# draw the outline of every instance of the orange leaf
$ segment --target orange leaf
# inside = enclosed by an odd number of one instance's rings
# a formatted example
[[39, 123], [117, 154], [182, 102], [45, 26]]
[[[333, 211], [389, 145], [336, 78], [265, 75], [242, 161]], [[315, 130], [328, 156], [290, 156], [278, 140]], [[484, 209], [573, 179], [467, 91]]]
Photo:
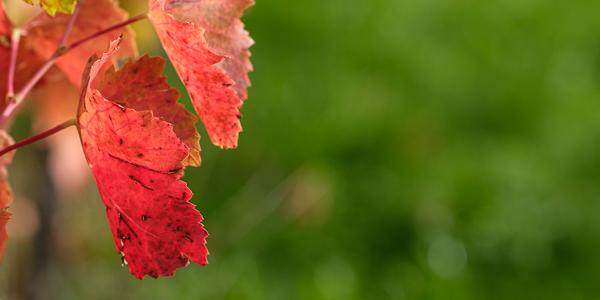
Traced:
[[[12, 189], [7, 181], [8, 173], [6, 168], [12, 161], [15, 151], [12, 151], [0, 157], [0, 264], [2, 263], [2, 259], [5, 251], [6, 244], [9, 238], [8, 233], [6, 230], [6, 225], [10, 218], [11, 214], [7, 212], [8, 206], [12, 200], [13, 196]], [[15, 143], [5, 130], [0, 130], [0, 150]]]
[[[79, 87], [82, 72], [90, 56], [96, 53], [102, 53], [106, 44], [123, 34], [123, 43], [119, 54], [110, 59], [114, 63], [117, 58], [133, 57], [138, 55], [137, 47], [135, 43], [135, 34], [129, 25], [122, 28], [106, 33], [71, 50], [63, 56], [57, 59], [56, 64], [67, 76], [74, 86]], [[113, 0], [95, 0], [78, 3], [81, 7], [67, 40], [67, 46], [71, 43], [82, 39], [101, 30], [127, 20], [128, 14], [118, 6], [118, 2]], [[71, 15], [59, 14], [52, 18], [45, 13], [41, 13], [22, 27], [28, 32], [22, 39], [23, 47], [35, 51], [44, 61], [52, 56], [62, 37]]]

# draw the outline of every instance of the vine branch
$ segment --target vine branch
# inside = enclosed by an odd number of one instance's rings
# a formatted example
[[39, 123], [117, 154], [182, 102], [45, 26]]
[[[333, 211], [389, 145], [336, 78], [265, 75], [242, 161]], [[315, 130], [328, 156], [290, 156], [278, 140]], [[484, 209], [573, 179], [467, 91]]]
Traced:
[[43, 132], [30, 137], [13, 144], [1, 150], [0, 151], [0, 157], [5, 154], [11, 151], [40, 140], [45, 138], [51, 135], [64, 129], [77, 124], [77, 119], [71, 119]]
[[105, 33], [109, 32], [116, 29], [124, 27], [128, 25], [144, 19], [149, 18], [148, 17], [147, 13], [144, 13], [112, 26], [105, 29], [99, 31], [93, 34], [71, 44], [65, 47], [64, 48], [65, 53], [72, 49], [77, 47], [77, 46]]
[[14, 98], [14, 79], [18, 50], [20, 41], [21, 33], [21, 28], [14, 28], [12, 32], [11, 41], [11, 50], [9, 66], [8, 77], [8, 82], [6, 100]]
[[[148, 14], [142, 14], [97, 32], [80, 40], [74, 42], [67, 46], [65, 44], [68, 36], [74, 24], [75, 20], [81, 5], [77, 5], [70, 19], [66, 29], [57, 48], [53, 54], [16, 95], [14, 93], [14, 88], [13, 84], [14, 76], [14, 70], [13, 68], [12, 78], [9, 74], [9, 87], [7, 96], [8, 102], [7, 106], [0, 116], [0, 125], [2, 125], [18, 105], [22, 102], [25, 97], [37, 83], [54, 64], [59, 57], [66, 54], [69, 51], [86, 42], [109, 31], [124, 27], [130, 24], [147, 18]], [[11, 57], [11, 65], [13, 61], [16, 65], [16, 50], [12, 50], [15, 52]], [[17, 39], [17, 44], [16, 49], [18, 49], [18, 40], [20, 37], [20, 33]], [[13, 48], [14, 44], [14, 35], [13, 38]]]

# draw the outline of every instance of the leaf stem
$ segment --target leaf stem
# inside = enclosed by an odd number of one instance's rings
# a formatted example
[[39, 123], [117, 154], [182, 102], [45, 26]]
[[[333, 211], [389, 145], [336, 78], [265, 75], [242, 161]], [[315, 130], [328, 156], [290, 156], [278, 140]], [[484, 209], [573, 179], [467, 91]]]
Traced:
[[77, 120], [75, 118], [62, 123], [61, 124], [43, 132], [30, 137], [13, 144], [1, 150], [0, 151], [0, 156], [1, 156], [11, 151], [40, 140], [45, 138], [51, 135], [64, 129], [77, 124]]
[[11, 43], [11, 50], [9, 66], [8, 77], [8, 82], [6, 100], [12, 99], [14, 96], [14, 78], [18, 51], [20, 40], [21, 34], [22, 32], [20, 28], [14, 28], [12, 32]]
[[73, 13], [70, 18], [64, 33], [61, 39], [57, 48], [59, 49], [66, 44], [66, 41], [71, 30], [72, 29], [80, 9], [82, 3], [77, 3], [73, 12]]
[[[66, 40], [70, 31], [74, 24], [77, 15], [79, 11], [80, 5], [77, 5], [70, 19], [64, 34], [57, 48], [53, 54], [16, 95], [14, 93], [9, 93], [8, 102], [7, 106], [0, 116], [0, 127], [4, 123], [18, 105], [22, 102], [25, 97], [37, 83], [54, 64], [58, 58], [74, 48], [100, 35], [113, 30], [124, 27], [130, 24], [148, 18], [147, 14], [141, 14], [125, 21], [97, 32], [80, 40], [74, 42], [67, 46], [65, 46]], [[14, 58], [16, 62], [16, 52]], [[8, 79], [14, 78], [14, 76]]]
[[83, 43], [87, 42], [87, 41], [103, 34], [114, 30], [120, 28], [124, 27], [128, 25], [147, 18], [148, 17], [147, 13], [144, 13], [112, 26], [99, 31], [78, 41], [72, 43], [64, 48], [64, 51], [67, 52]]
[[[71, 17], [59, 44], [57, 48], [50, 58], [40, 68], [17, 94], [9, 98], [9, 102], [0, 116], [0, 125], [3, 125], [6, 120], [18, 105], [22, 102], [25, 97], [37, 83], [53, 65], [57, 58], [65, 53], [65, 48], [64, 44], [72, 28], [80, 9], [80, 5], [77, 5]], [[16, 54], [15, 59], [16, 61]]]

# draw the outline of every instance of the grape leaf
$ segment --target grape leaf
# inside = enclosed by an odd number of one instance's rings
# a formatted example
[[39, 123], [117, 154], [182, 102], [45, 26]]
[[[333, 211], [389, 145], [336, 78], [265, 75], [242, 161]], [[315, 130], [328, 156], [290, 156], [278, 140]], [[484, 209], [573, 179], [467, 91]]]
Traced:
[[105, 72], [99, 88], [102, 95], [106, 98], [125, 107], [131, 108], [139, 111], [144, 110], [152, 110], [155, 117], [161, 117], [166, 121], [173, 124], [175, 133], [190, 150], [190, 154], [186, 160], [186, 165], [200, 166], [200, 147], [199, 143], [200, 137], [195, 126], [197, 118], [186, 109], [184, 105], [177, 103], [181, 93], [167, 84], [165, 77], [161, 75], [165, 65], [165, 59], [158, 57], [150, 57], [146, 54], [135, 62], [127, 61], [117, 72], [113, 66]]
[[250, 83], [247, 73], [253, 70], [249, 59], [250, 55], [248, 48], [254, 44], [240, 19], [246, 9], [254, 4], [254, 0], [215, 0], [211, 1], [191, 0], [161, 0], [165, 11], [173, 15], [176, 20], [191, 22], [205, 29], [204, 36], [208, 43], [210, 50], [218, 54], [229, 56], [216, 66], [226, 71], [226, 74], [236, 83], [231, 88], [235, 90], [239, 98], [243, 100], [247, 98], [246, 90]]
[[[59, 14], [53, 19], [44, 13], [40, 14], [21, 27], [28, 33], [22, 37], [17, 58], [17, 68], [14, 80], [15, 91], [19, 91], [41, 66], [55, 51], [70, 17], [69, 15]], [[111, 31], [95, 38], [93, 42], [87, 42], [72, 50], [62, 57], [58, 58], [56, 64], [67, 76], [71, 83], [78, 88], [81, 80], [81, 73], [89, 57], [95, 53], [102, 53], [105, 44], [122, 34], [127, 40], [123, 42], [120, 53], [118, 57], [137, 56], [137, 47], [135, 43], [133, 31], [129, 25], [119, 30]], [[73, 28], [66, 43], [70, 43], [93, 34], [100, 30], [125, 20], [127, 15], [114, 0], [83, 1]], [[3, 2], [0, 2], [0, 61], [5, 65], [0, 65], [0, 95], [6, 95], [6, 84], [8, 76], [8, 64], [10, 56], [11, 31], [13, 27], [5, 13]], [[35, 89], [44, 89], [44, 82], [47, 78], [61, 76], [54, 68], [37, 84]], [[74, 110], [77, 105], [77, 101], [64, 98]], [[0, 102], [0, 111], [4, 110], [6, 102]], [[113, 58], [113, 64], [117, 60]], [[39, 93], [44, 94], [45, 90]]]
[[164, 11], [160, 3], [154, 0], [149, 0], [149, 18], [153, 24], [165, 51], [171, 60], [179, 76], [187, 87], [191, 100], [211, 139], [214, 144], [226, 148], [236, 148], [239, 133], [242, 129], [239, 120], [241, 116], [238, 110], [242, 105], [242, 101], [237, 97], [235, 91], [229, 87], [235, 83], [214, 65], [222, 61], [224, 56], [218, 55], [210, 50], [204, 37], [204, 29], [191, 23], [178, 21], [170, 14]]
[[[6, 229], [6, 225], [10, 218], [11, 214], [7, 212], [8, 206], [12, 200], [13, 196], [12, 190], [7, 180], [8, 174], [6, 167], [12, 162], [12, 158], [15, 152], [14, 150], [0, 157], [0, 263], [1, 265], [5, 249], [6, 243], [9, 237]], [[5, 130], [0, 130], [0, 150], [15, 143]]]
[[[67, 76], [74, 86], [79, 87], [81, 79], [81, 73], [90, 57], [95, 53], [102, 53], [106, 44], [123, 34], [124, 41], [121, 46], [121, 51], [110, 60], [115, 63], [117, 58], [134, 57], [139, 56], [135, 40], [135, 33], [129, 25], [106, 33], [93, 39], [93, 41], [82, 44], [75, 48], [56, 60], [56, 64]], [[67, 40], [67, 45], [91, 35], [101, 30], [124, 21], [128, 18], [128, 14], [118, 6], [118, 2], [113, 0], [95, 0], [80, 2], [81, 7]], [[70, 18], [70, 15], [60, 14], [53, 18], [41, 13], [22, 27], [28, 32], [22, 39], [22, 47], [33, 50], [45, 61], [51, 57], [59, 43]]]
[[10, 219], [11, 214], [5, 211], [9, 208], [7, 207], [2, 207], [4, 208], [0, 208], [0, 265], [2, 262], [6, 247], [6, 243], [8, 242], [9, 237], [8, 233], [6, 229], [7, 224]]
[[[81, 83], [81, 74], [89, 57], [96, 53], [102, 53], [109, 42], [122, 34], [125, 39], [121, 42], [120, 51], [110, 60], [116, 64], [116, 58], [123, 58], [129, 56], [137, 56], [137, 48], [134, 37], [134, 32], [129, 26], [103, 34], [71, 50], [62, 57], [58, 58], [56, 62], [57, 67], [53, 67], [36, 86], [31, 95], [34, 102], [31, 106], [37, 128], [49, 128], [73, 116], [77, 109], [78, 90]], [[55, 51], [71, 16], [58, 13], [54, 19], [43, 13], [41, 13], [22, 27], [28, 32], [22, 37], [20, 51], [18, 55], [18, 66], [32, 66], [25, 70], [19, 69], [15, 78], [15, 87], [17, 91], [31, 76]], [[79, 154], [75, 157], [69, 154], [73, 142], [79, 143], [79, 136], [62, 132], [49, 138], [50, 157], [49, 161], [54, 181], [60, 190], [73, 189], [84, 186], [89, 172], [85, 163], [82, 164]], [[127, 13], [118, 7], [118, 2], [111, 0], [80, 1], [81, 8], [67, 40], [68, 44], [93, 34], [100, 30], [119, 23], [127, 19]], [[69, 83], [64, 84], [66, 74]], [[0, 85], [1, 92], [4, 85]], [[35, 63], [36, 59], [40, 62]]]
[[[173, 125], [154, 116], [151, 111], [137, 111], [108, 100], [97, 90], [91, 88], [90, 84], [103, 66], [118, 47], [119, 39], [111, 43], [108, 51], [97, 60], [94, 56], [84, 72], [78, 117], [78, 128], [86, 158], [96, 181], [107, 215], [117, 250], [122, 255], [123, 262], [128, 263], [130, 272], [140, 280], [146, 275], [154, 277], [174, 275], [175, 269], [188, 265], [188, 259], [205, 266], [208, 253], [204, 239], [209, 235], [200, 223], [202, 216], [188, 201], [192, 195], [185, 182], [181, 181], [178, 174], [186, 165], [182, 162], [189, 154], [188, 149], [173, 132]], [[148, 97], [156, 101], [161, 101], [160, 97]]]
[[72, 14], [76, 4], [77, 0], [22, 0], [29, 4], [39, 6], [43, 8], [47, 13], [49, 15], [53, 17], [57, 12], [65, 14]]

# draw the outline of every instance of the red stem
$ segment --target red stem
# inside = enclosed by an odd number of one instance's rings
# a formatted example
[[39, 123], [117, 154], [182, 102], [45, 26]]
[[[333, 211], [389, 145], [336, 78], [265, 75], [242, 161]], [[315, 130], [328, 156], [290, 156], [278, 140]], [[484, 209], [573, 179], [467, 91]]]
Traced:
[[71, 30], [73, 26], [80, 9], [82, 3], [77, 3], [73, 12], [70, 18], [64, 33], [57, 47], [57, 51], [59, 49], [66, 44], [66, 41]]
[[52, 66], [58, 57], [62, 56], [65, 52], [64, 49], [66, 41], [81, 7], [80, 5], [76, 5], [75, 9], [73, 13], [70, 18], [64, 33], [55, 51], [45, 64], [40, 68], [23, 88], [19, 92], [16, 97], [16, 104], [19, 104], [31, 90], [35, 85]]
[[13, 144], [1, 150], [0, 151], [0, 156], [1, 156], [13, 150], [40, 140], [45, 138], [51, 135], [64, 129], [77, 124], [77, 119], [72, 119], [63, 123], [48, 130], [30, 137]]
[[73, 43], [69, 45], [64, 48], [64, 51], [67, 52], [72, 49], [87, 41], [103, 34], [110, 31], [127, 26], [128, 25], [147, 18], [148, 16], [146, 12], [145, 14], [141, 14], [125, 21], [97, 32], [80, 40]]
[[25, 85], [19, 92], [16, 96], [9, 98], [9, 102], [4, 110], [0, 116], [0, 125], [2, 125], [11, 114], [14, 110], [37, 83], [43, 76], [49, 70], [56, 60], [60, 55], [64, 54], [64, 44], [73, 26], [75, 20], [78, 14], [80, 9], [80, 5], [77, 5], [71, 17], [59, 44], [57, 48], [53, 54]]
[[[0, 125], [2, 125], [8, 117], [43, 76], [55, 62], [57, 58], [83, 43], [107, 32], [126, 26], [130, 24], [147, 18], [148, 14], [142, 14], [115, 25], [97, 32], [91, 35], [73, 43], [67, 46], [64, 45], [67, 37], [74, 23], [76, 15], [79, 11], [80, 5], [77, 5], [73, 14], [70, 19], [67, 27], [59, 45], [56, 50], [46, 63], [44, 64], [21, 90], [16, 96], [11, 97], [5, 109], [0, 116]], [[15, 55], [15, 61], [16, 59], [16, 53]]]
[[8, 82], [6, 99], [8, 100], [14, 98], [14, 78], [18, 51], [20, 40], [21, 34], [21, 30], [18, 28], [14, 28], [12, 33], [11, 44], [11, 50], [8, 77]]

